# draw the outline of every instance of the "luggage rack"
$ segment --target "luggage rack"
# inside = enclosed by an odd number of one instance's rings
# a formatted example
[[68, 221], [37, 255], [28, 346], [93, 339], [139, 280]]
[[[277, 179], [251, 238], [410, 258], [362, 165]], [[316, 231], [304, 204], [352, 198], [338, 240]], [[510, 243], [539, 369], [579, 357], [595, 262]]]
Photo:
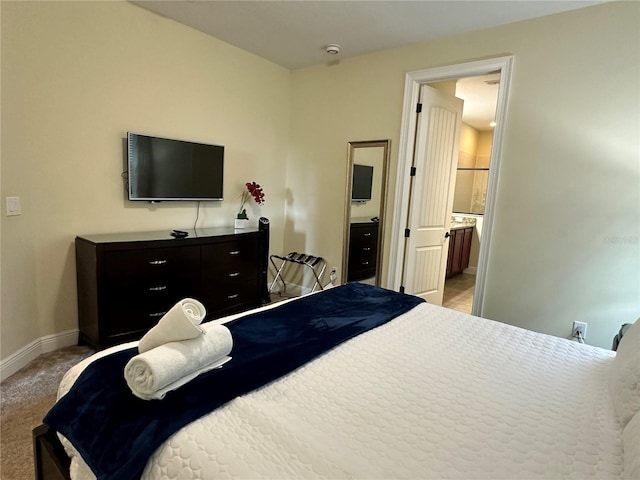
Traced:
[[[312, 272], [315, 281], [313, 286], [311, 292], [315, 291], [318, 286], [320, 290], [324, 290], [321, 281], [327, 266], [326, 262], [323, 258], [303, 253], [293, 252], [289, 252], [286, 256], [270, 255], [270, 260], [277, 273], [269, 288], [269, 293], [272, 293], [275, 286], [278, 280], [282, 283], [283, 289], [281, 294], [286, 293], [287, 286], [282, 274], [286, 266], [292, 264], [297, 265], [301, 265]], [[281, 261], [279, 267], [274, 259]]]

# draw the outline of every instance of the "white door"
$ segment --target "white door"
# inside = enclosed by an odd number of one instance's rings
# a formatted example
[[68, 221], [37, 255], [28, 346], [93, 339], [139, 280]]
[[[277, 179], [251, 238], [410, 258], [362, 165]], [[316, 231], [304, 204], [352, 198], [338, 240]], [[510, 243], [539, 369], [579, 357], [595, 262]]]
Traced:
[[421, 112], [418, 114], [416, 144], [413, 164], [415, 171], [413, 178], [409, 203], [407, 240], [405, 245], [404, 274], [403, 281], [404, 291], [421, 297], [433, 304], [442, 305], [449, 242], [448, 240], [457, 165], [463, 101], [423, 84], [420, 91]]

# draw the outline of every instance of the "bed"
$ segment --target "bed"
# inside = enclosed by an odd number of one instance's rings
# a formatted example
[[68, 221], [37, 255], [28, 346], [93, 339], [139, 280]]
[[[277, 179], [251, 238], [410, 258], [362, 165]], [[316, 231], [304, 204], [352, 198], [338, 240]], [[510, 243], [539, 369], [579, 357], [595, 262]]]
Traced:
[[[640, 478], [640, 325], [633, 324], [614, 352], [472, 316], [419, 301], [409, 302], [407, 310], [373, 327], [350, 335], [287, 372], [229, 401], [180, 428], [160, 444], [144, 461], [142, 479], [307, 478], [452, 478], [467, 479]], [[37, 478], [91, 479], [96, 477], [71, 442], [44, 425], [34, 431]], [[368, 311], [364, 306], [373, 298], [383, 298], [393, 306], [412, 296], [360, 284], [348, 284], [290, 302], [307, 302], [302, 310], [337, 301], [359, 312], [382, 311], [378, 304]], [[59, 404], [92, 364], [135, 348], [135, 342], [107, 349], [73, 367], [64, 377], [59, 390]], [[276, 319], [287, 305], [275, 305], [246, 316], [267, 314]], [[247, 317], [234, 316], [218, 321], [231, 326]], [[77, 418], [69, 414], [68, 423], [73, 425]], [[284, 318], [293, 326], [298, 318]]]

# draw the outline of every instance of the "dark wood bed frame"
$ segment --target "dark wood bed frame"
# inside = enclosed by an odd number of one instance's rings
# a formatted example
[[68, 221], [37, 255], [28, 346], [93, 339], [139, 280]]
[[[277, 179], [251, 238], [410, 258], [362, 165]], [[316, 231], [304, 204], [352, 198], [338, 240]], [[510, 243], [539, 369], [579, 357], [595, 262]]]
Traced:
[[69, 470], [70, 460], [66, 453], [55, 432], [46, 425], [42, 424], [32, 430], [34, 455], [35, 476], [36, 480], [71, 480]]

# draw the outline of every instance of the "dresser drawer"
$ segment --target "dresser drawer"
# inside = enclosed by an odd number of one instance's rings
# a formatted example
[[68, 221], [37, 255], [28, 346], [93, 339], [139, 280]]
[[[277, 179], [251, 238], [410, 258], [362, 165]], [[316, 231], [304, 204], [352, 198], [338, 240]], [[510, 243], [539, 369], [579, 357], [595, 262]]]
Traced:
[[357, 265], [363, 264], [367, 262], [371, 264], [375, 264], [376, 255], [377, 251], [377, 241], [375, 245], [361, 243], [351, 244], [349, 249], [350, 259], [352, 261]]
[[246, 304], [254, 303], [258, 290], [260, 272], [256, 270], [255, 266], [259, 259], [259, 245], [252, 236], [205, 246], [201, 249], [202, 261], [202, 293], [205, 304], [215, 305], [217, 310], [225, 313]]
[[376, 222], [371, 224], [352, 224], [350, 231], [350, 246], [358, 247], [365, 246], [373, 247], [375, 249], [378, 239], [378, 225]]
[[375, 255], [370, 254], [372, 253], [367, 252], [365, 253], [359, 252], [351, 255], [349, 264], [351, 269], [375, 269], [376, 261]]
[[135, 298], [129, 298], [127, 302], [118, 302], [112, 303], [107, 306], [104, 318], [105, 322], [103, 326], [104, 330], [104, 335], [110, 338], [116, 336], [125, 334], [131, 336], [131, 338], [140, 338], [141, 334], [154, 326], [171, 307], [179, 300], [184, 297], [171, 299], [168, 297], [161, 299], [157, 299], [153, 302], [145, 301]]
[[134, 250], [108, 251], [104, 256], [104, 278], [109, 288], [129, 288], [142, 282], [145, 287], [162, 287], [167, 282], [182, 280], [192, 275], [200, 260], [200, 248], [191, 246], [172, 248], [154, 248]]
[[239, 310], [241, 306], [255, 304], [255, 300], [257, 288], [257, 282], [252, 285], [245, 284], [233, 286], [223, 287], [219, 289], [212, 289], [207, 295], [205, 300], [207, 303], [216, 305], [216, 311], [211, 312], [210, 318], [220, 317], [230, 312]]

